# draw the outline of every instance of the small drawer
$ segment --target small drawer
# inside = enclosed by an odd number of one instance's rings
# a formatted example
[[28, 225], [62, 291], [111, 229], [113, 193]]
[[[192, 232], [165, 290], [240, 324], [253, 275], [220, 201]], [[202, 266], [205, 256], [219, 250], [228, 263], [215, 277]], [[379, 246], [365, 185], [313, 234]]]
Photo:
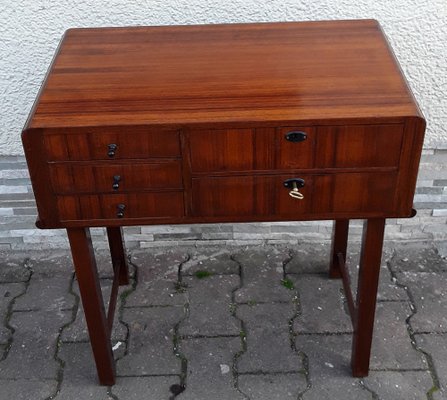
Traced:
[[95, 165], [80, 163], [51, 163], [49, 166], [50, 174], [54, 192], [58, 194], [102, 192], [106, 192], [119, 193], [129, 191], [157, 189], [182, 189], [182, 181], [181, 166], [179, 161], [164, 161], [166, 162], [148, 163], [104, 163]]
[[176, 217], [181, 217], [184, 215], [183, 196], [183, 192], [142, 193], [123, 194], [70, 196], [59, 196], [57, 200], [60, 221], [83, 220], [115, 220]]
[[172, 130], [151, 129], [143, 127], [112, 127], [99, 129], [91, 128], [67, 132], [52, 132], [45, 135], [45, 146], [49, 161], [105, 160], [128, 159], [142, 159], [164, 157], [180, 157], [180, 144], [178, 131]]

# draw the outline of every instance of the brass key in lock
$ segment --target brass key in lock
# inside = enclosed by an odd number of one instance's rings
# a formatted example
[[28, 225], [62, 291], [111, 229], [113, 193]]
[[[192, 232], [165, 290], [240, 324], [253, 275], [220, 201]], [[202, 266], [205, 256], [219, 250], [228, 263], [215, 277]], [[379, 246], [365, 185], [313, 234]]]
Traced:
[[284, 186], [290, 189], [289, 194], [292, 197], [296, 199], [300, 200], [304, 199], [304, 195], [298, 190], [303, 187], [305, 183], [303, 179], [299, 178], [291, 178], [293, 179], [288, 179], [284, 182]]

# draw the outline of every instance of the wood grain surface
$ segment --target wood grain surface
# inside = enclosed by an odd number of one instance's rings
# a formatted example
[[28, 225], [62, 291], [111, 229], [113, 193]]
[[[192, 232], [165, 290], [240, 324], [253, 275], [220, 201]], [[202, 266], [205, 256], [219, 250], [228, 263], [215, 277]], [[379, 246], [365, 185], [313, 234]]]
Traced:
[[419, 115], [417, 108], [377, 22], [373, 20], [301, 22], [280, 23], [114, 28], [74, 29], [66, 31], [27, 128], [137, 124], [206, 124], [269, 121], [307, 121], [327, 123], [331, 120], [349, 118], [396, 118]]

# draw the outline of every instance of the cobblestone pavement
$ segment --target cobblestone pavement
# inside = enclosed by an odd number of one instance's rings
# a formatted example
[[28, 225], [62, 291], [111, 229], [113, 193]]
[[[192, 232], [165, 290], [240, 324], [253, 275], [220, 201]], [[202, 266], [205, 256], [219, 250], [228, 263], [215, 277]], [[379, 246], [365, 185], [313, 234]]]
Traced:
[[[311, 243], [298, 246], [196, 247], [156, 248], [130, 252], [132, 284], [121, 288], [112, 342], [117, 363], [117, 384], [111, 388], [98, 385], [76, 281], [69, 254], [55, 251], [46, 253], [0, 253], [0, 400], [86, 399], [205, 400], [372, 399], [376, 400], [447, 399], [447, 261], [428, 243], [387, 245], [383, 257], [370, 376], [363, 379], [352, 378], [349, 370], [352, 331], [340, 280], [330, 280], [327, 276], [329, 245]], [[98, 253], [98, 262], [104, 295], [108, 297], [111, 287], [111, 266], [106, 254]], [[354, 250], [350, 257], [352, 275], [356, 275], [358, 255]]]

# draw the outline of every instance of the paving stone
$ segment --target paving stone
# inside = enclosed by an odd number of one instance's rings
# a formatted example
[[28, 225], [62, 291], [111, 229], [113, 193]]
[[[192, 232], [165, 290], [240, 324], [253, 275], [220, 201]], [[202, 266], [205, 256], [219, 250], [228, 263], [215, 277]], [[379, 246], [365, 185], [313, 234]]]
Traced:
[[235, 259], [242, 265], [243, 287], [239, 289], [235, 292], [235, 301], [239, 303], [256, 302], [263, 302], [267, 298], [269, 302], [282, 301], [289, 301], [292, 296], [291, 291], [283, 286], [281, 281], [284, 277], [284, 265], [290, 258], [289, 252], [281, 248], [270, 247], [267, 249], [252, 251], [251, 249], [235, 254]]
[[31, 274], [31, 270], [25, 266], [25, 258], [23, 252], [19, 254], [16, 252], [4, 251], [0, 251], [0, 282], [3, 283], [22, 282], [26, 282], [29, 278]]
[[287, 274], [292, 273], [323, 273], [327, 274], [329, 270], [329, 266], [331, 246], [331, 243], [313, 243], [311, 244], [300, 244], [294, 247], [292, 253], [293, 257], [285, 266], [285, 270]]
[[13, 306], [13, 311], [44, 310], [51, 311], [72, 309], [75, 303], [75, 299], [73, 295], [69, 293], [72, 276], [68, 273], [62, 274], [57, 274], [53, 276], [49, 276], [46, 274], [33, 273], [30, 280], [25, 294], [17, 298]]
[[25, 291], [25, 283], [8, 283], [6, 284], [0, 284], [0, 343], [6, 343], [12, 334], [11, 330], [6, 327], [5, 324], [6, 319], [10, 302], [17, 296]]
[[[409, 301], [408, 296], [404, 288], [400, 287], [397, 283], [397, 280], [392, 276], [387, 264], [393, 256], [391, 251], [388, 249], [384, 249], [382, 257], [382, 264], [380, 268], [379, 283], [379, 287], [377, 291], [377, 301]], [[351, 281], [351, 285], [353, 293], [356, 293], [357, 289], [357, 283], [359, 272], [359, 265], [360, 253], [357, 251], [350, 253], [348, 257], [349, 273]]]
[[[66, 342], [82, 342], [89, 341], [89, 338], [82, 301], [80, 300], [77, 310], [75, 320], [61, 332], [61, 341]], [[111, 337], [112, 345], [119, 341], [126, 341], [127, 329], [119, 320], [120, 297], [123, 292], [130, 289], [130, 285], [127, 286], [120, 286], [118, 293], [118, 297], [115, 312], [113, 328]], [[112, 281], [109, 279], [100, 279], [101, 285], [106, 314], [107, 313], [111, 290], [112, 288]], [[77, 282], [73, 282], [73, 292], [80, 296]]]
[[193, 277], [187, 277], [183, 278], [183, 282], [187, 287], [187, 294], [189, 298], [189, 307], [188, 318], [183, 321], [179, 328], [180, 334], [184, 336], [199, 336], [239, 335], [241, 329], [240, 322], [231, 314], [232, 292], [240, 285], [240, 278], [236, 275], [213, 275], [200, 279]]
[[179, 385], [179, 378], [174, 376], [159, 376], [155, 377], [121, 377], [117, 378], [117, 383], [112, 387], [111, 392], [113, 395], [117, 396], [119, 400], [140, 400], [144, 399], [151, 400], [151, 399], [158, 400], [169, 400], [174, 399], [174, 396], [170, 389], [173, 385]]
[[183, 251], [162, 251], [158, 250], [153, 252], [146, 251], [133, 252], [131, 260], [133, 264], [137, 266], [137, 284], [136, 288], [126, 299], [125, 306], [133, 307], [137, 306], [172, 305], [182, 305], [186, 303], [186, 296], [175, 288], [178, 280], [178, 270], [180, 265], [187, 260], [188, 254]]
[[239, 375], [238, 380], [238, 386], [240, 391], [245, 394], [251, 399], [256, 400], [272, 400], [276, 399], [287, 400], [297, 399], [299, 394], [305, 391], [307, 383], [304, 374], [273, 374], [251, 375]]
[[237, 373], [258, 372], [268, 373], [281, 372], [301, 371], [302, 365], [300, 357], [292, 350], [289, 331], [289, 322], [295, 313], [292, 304], [258, 304], [256, 305], [238, 305], [236, 313], [237, 317], [243, 321], [246, 329], [246, 340], [247, 350], [237, 359]]
[[345, 310], [344, 297], [342, 294], [342, 285], [341, 280], [333, 280], [325, 276], [317, 275], [288, 275], [298, 292], [299, 296], [300, 311], [299, 315], [295, 318], [293, 327], [294, 331], [299, 333], [304, 332], [320, 333], [329, 332], [352, 332], [352, 326], [350, 318]]
[[310, 387], [304, 394], [302, 398], [306, 400], [336, 399], [351, 400], [373, 400], [372, 394], [361, 386], [359, 380], [352, 377], [350, 367], [351, 345], [351, 335], [298, 335], [296, 339], [296, 348], [307, 356], [307, 363], [308, 361]]
[[447, 260], [442, 258], [435, 247], [423, 242], [421, 243], [413, 243], [407, 244], [397, 243], [395, 256], [391, 259], [390, 263], [393, 271], [398, 271], [402, 272], [406, 271], [417, 272], [430, 272], [447, 271]]
[[12, 346], [9, 351], [6, 359], [0, 362], [0, 379], [56, 379], [59, 364], [54, 358], [56, 350], [56, 343], [60, 328], [65, 324], [69, 322], [71, 316], [69, 312], [57, 311], [14, 312], [10, 320], [10, 325], [15, 329]]
[[239, 274], [239, 264], [231, 259], [231, 249], [219, 247], [213, 247], [209, 248], [205, 248], [191, 252], [190, 258], [182, 267], [182, 276], [193, 275], [199, 271], [206, 271], [215, 274]]
[[181, 340], [180, 344], [180, 352], [185, 356], [188, 361], [186, 384], [186, 390], [175, 398], [181, 400], [208, 400], [212, 399], [227, 400], [241, 400], [245, 398], [234, 386], [232, 370], [233, 358], [237, 352], [241, 351], [242, 347], [240, 338], [202, 338], [198, 339]]
[[[417, 334], [415, 337], [418, 347], [430, 355], [434, 364], [435, 369], [440, 382], [442, 393], [438, 393], [438, 396], [441, 396], [440, 398], [447, 398], [447, 334]], [[446, 396], [442, 397], [441, 394]]]
[[88, 343], [66, 343], [61, 346], [58, 354], [59, 358], [64, 361], [64, 371], [63, 380], [61, 384], [60, 389], [55, 399], [66, 400], [90, 399], [101, 400], [111, 400], [107, 393], [107, 388], [99, 385], [94, 361], [90, 344]]
[[6, 380], [0, 379], [0, 399], [29, 400], [46, 400], [57, 391], [57, 380], [39, 380], [41, 381], [26, 379], [16, 379]]
[[415, 332], [447, 332], [447, 273], [419, 272], [420, 273], [408, 272], [396, 273], [397, 280], [408, 287], [416, 307], [416, 312], [411, 318], [410, 322], [411, 326]]
[[384, 302], [377, 304], [370, 365], [370, 369], [410, 369], [427, 368], [425, 357], [411, 346], [411, 339], [407, 331], [406, 320], [412, 313], [408, 303], [400, 302]]
[[372, 371], [368, 377], [364, 378], [365, 386], [367, 387], [377, 394], [381, 400], [415, 400], [426, 399], [426, 393], [432, 388], [433, 384], [429, 371]]
[[118, 361], [117, 366], [118, 375], [122, 376], [139, 375], [147, 375], [180, 374], [181, 360], [174, 355], [174, 328], [184, 316], [183, 307], [160, 307], [136, 309], [127, 308], [123, 314], [123, 319], [129, 328], [128, 351], [126, 355]]

